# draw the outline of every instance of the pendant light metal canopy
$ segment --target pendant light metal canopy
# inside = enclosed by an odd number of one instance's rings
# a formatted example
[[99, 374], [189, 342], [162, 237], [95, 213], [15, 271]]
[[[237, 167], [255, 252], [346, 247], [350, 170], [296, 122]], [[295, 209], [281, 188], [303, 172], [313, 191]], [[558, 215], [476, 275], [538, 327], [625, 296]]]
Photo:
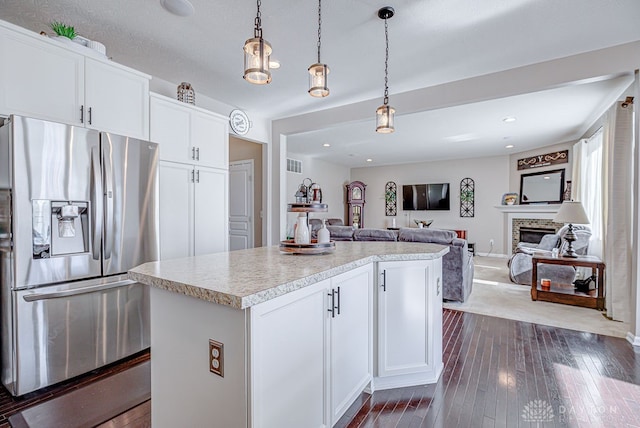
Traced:
[[269, 62], [272, 51], [272, 47], [267, 41], [262, 38], [261, 17], [260, 7], [261, 5], [261, 0], [257, 0], [257, 14], [255, 20], [254, 37], [247, 40], [244, 46], [244, 79], [253, 84], [267, 84], [271, 82], [271, 73], [269, 70]]
[[328, 65], [321, 63], [320, 55], [321, 49], [321, 0], [318, 0], [318, 30], [317, 53], [317, 63], [313, 64], [308, 68], [309, 75], [309, 89], [308, 91], [311, 96], [320, 98], [328, 96], [330, 92], [327, 85], [327, 77], [330, 71]]
[[389, 50], [388, 27], [387, 20], [394, 16], [394, 8], [387, 6], [378, 10], [378, 17], [384, 20], [385, 24], [385, 40], [386, 44], [385, 57], [385, 84], [383, 105], [376, 110], [376, 132], [381, 133], [390, 133], [394, 132], [394, 119], [395, 109], [388, 105], [388, 68]]

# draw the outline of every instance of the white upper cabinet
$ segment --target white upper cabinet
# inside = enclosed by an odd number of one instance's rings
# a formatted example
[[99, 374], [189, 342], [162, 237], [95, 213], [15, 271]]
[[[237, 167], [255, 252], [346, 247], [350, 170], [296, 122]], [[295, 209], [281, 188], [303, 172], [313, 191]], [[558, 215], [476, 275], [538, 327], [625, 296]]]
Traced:
[[84, 56], [54, 45], [45, 39], [41, 40], [12, 32], [0, 26], [0, 98], [0, 114], [5, 116], [15, 114], [81, 126], [81, 108], [84, 102], [84, 85], [78, 82], [83, 82], [84, 70]]
[[149, 89], [149, 79], [107, 62], [86, 58], [85, 63], [85, 124], [89, 127], [100, 130], [143, 139], [148, 139], [149, 107], [148, 99]]
[[228, 169], [228, 123], [227, 118], [194, 106], [180, 102], [164, 96], [153, 93], [150, 96], [150, 136], [151, 140], [160, 144], [160, 159], [164, 160], [223, 169]]
[[68, 47], [57, 41], [0, 21], [0, 83], [0, 115], [16, 114], [73, 125], [82, 126], [142, 139], [148, 139], [149, 108], [148, 104], [149, 82], [150, 76], [117, 64], [99, 56], [91, 51], [73, 43]]

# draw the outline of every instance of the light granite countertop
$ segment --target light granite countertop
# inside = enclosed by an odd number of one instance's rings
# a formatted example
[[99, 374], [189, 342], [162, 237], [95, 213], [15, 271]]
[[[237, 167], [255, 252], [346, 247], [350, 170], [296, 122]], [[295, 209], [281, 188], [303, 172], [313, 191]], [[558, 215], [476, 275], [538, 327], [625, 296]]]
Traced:
[[256, 248], [178, 259], [146, 263], [129, 271], [130, 279], [155, 287], [240, 309], [244, 309], [348, 271], [372, 262], [383, 261], [428, 260], [444, 256], [449, 250], [448, 246], [425, 243], [401, 242], [336, 242], [336, 250], [332, 253], [321, 255], [298, 255], [281, 253], [277, 246]]

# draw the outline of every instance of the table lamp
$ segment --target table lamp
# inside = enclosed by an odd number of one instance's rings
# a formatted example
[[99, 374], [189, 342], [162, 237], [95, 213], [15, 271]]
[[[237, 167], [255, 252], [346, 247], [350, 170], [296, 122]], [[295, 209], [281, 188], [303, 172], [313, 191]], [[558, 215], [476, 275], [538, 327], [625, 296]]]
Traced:
[[579, 201], [564, 201], [561, 206], [553, 221], [559, 223], [568, 223], [568, 230], [564, 237], [567, 242], [567, 247], [565, 251], [562, 255], [564, 257], [576, 258], [578, 257], [573, 248], [573, 243], [576, 239], [576, 236], [573, 230], [573, 224], [588, 224], [589, 220], [585, 211], [582, 205]]

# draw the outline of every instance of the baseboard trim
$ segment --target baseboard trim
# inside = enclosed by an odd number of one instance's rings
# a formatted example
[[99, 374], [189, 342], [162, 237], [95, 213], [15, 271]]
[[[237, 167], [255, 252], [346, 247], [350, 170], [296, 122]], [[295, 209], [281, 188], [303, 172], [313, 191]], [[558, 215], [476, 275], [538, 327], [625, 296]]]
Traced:
[[475, 255], [479, 256], [483, 256], [485, 257], [489, 256], [499, 258], [508, 258], [511, 256], [506, 254], [488, 253], [478, 253]]
[[628, 332], [626, 338], [629, 343], [630, 343], [634, 346], [639, 346], [640, 348], [640, 336], [637, 336], [630, 332]]

